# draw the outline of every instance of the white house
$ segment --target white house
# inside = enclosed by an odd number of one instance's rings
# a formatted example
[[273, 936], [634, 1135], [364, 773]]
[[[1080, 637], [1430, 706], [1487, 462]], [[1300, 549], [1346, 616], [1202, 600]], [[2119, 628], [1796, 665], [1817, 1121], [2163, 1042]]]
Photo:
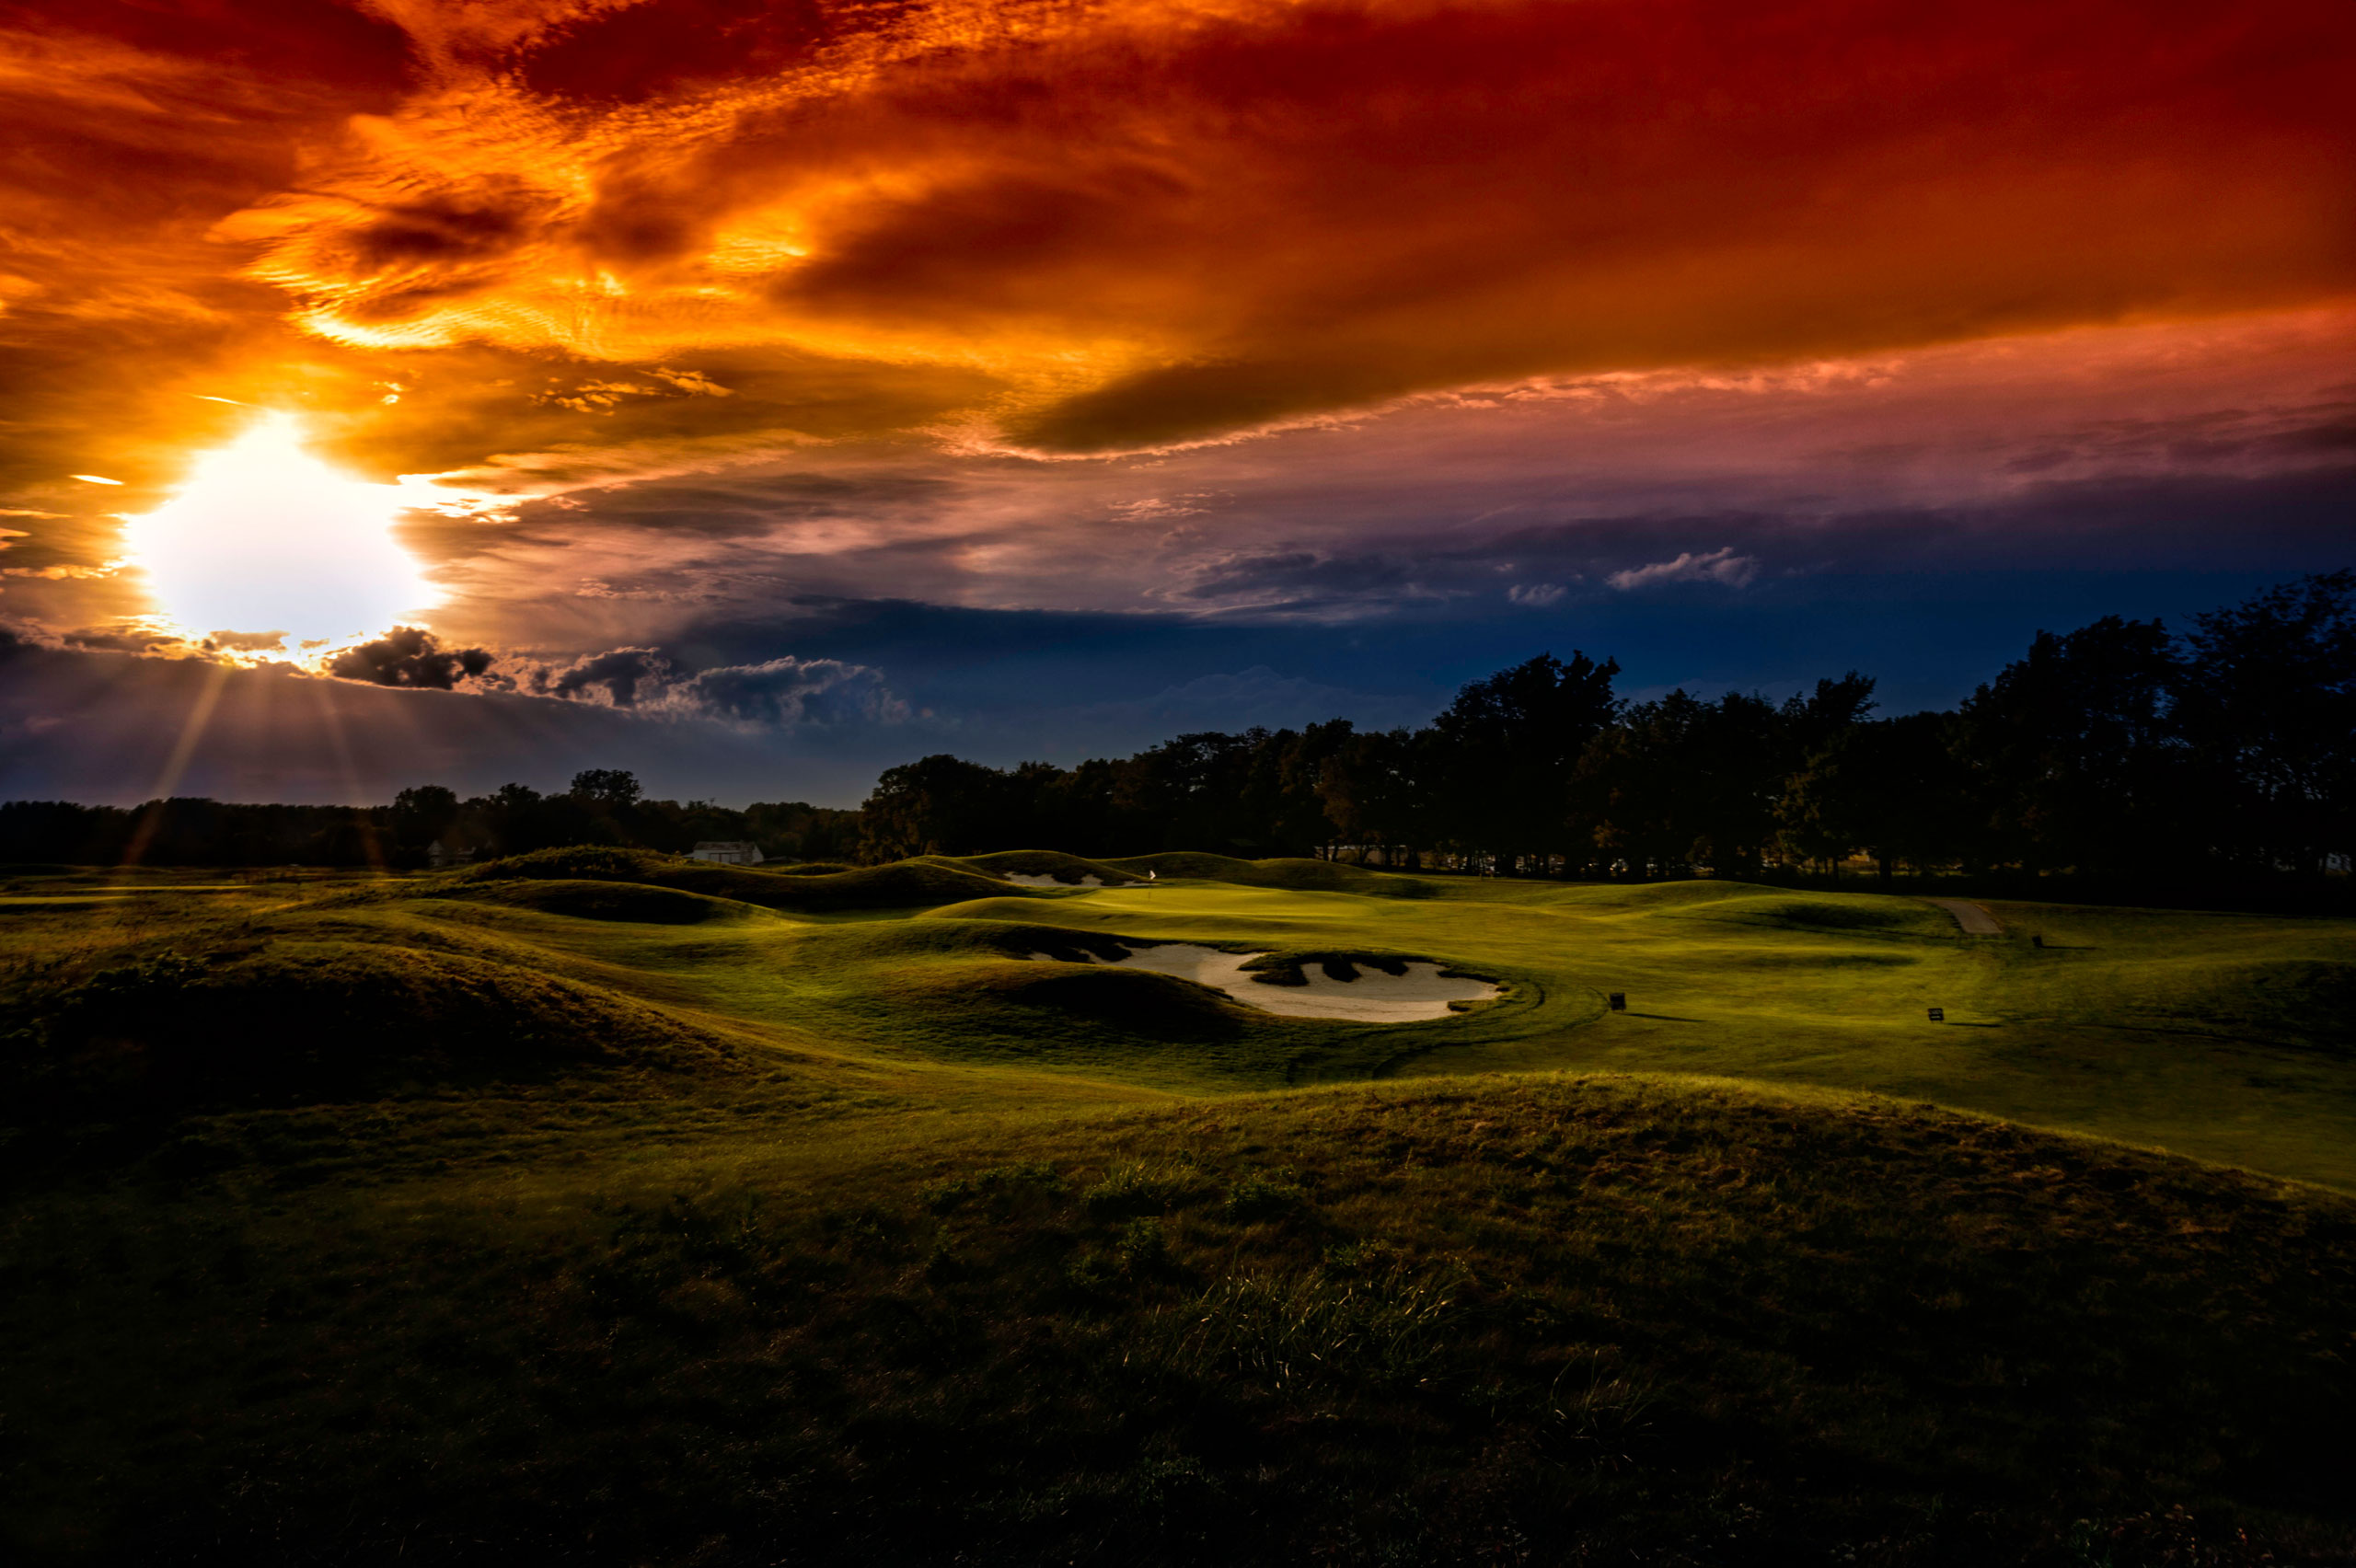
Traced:
[[747, 841], [702, 841], [697, 843], [689, 858], [701, 861], [727, 864], [754, 865], [763, 863], [765, 858], [756, 845]]

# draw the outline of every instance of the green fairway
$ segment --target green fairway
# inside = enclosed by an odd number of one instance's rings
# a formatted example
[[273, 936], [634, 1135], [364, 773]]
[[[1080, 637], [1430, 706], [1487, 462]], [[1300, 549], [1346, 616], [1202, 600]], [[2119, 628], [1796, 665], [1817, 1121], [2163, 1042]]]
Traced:
[[[1946, 913], [1913, 898], [1791, 892], [1706, 881], [1625, 887], [1392, 876], [1311, 862], [1227, 863], [1266, 886], [1183, 877], [1120, 887], [1031, 890], [919, 907], [865, 907], [824, 885], [878, 875], [790, 879], [720, 868], [671, 870], [681, 890], [593, 880], [421, 880], [380, 892], [361, 885], [276, 914], [285, 936], [450, 948], [577, 979], [802, 1050], [895, 1064], [1036, 1067], [1154, 1090], [1218, 1091], [1382, 1075], [1596, 1068], [1694, 1073], [1870, 1090], [2157, 1147], [2356, 1192], [2355, 921], [1997, 904], [2004, 937], [1965, 937]], [[1507, 998], [1460, 1019], [1375, 1027], [1270, 1018], [1151, 976], [1079, 975], [1030, 961], [1043, 928], [1275, 950], [1393, 952], [1441, 960], [1507, 983]], [[975, 876], [956, 862], [912, 862], [952, 894]], [[129, 905], [140, 928], [173, 917], [152, 897]], [[729, 889], [820, 906], [772, 910], [729, 896]], [[1611, 991], [1629, 997], [1624, 1014], [1605, 1010]]]
[[[590, 849], [431, 875], [248, 884], [210, 873], [21, 872], [0, 890], [11, 1027], [0, 1446], [17, 1495], [6, 1539], [42, 1559], [312, 1558], [339, 1528], [354, 1560], [467, 1561], [502, 1550], [629, 1562], [971, 1555], [977, 1561], [1436, 1560], [1544, 1550], [1730, 1562], [1854, 1551], [1861, 1562], [2156, 1561], [2179, 1539], [2335, 1562], [2350, 1542], [2341, 1407], [2356, 1352], [2356, 922], [1998, 904], [1993, 938], [1917, 899], [1691, 882], [1630, 887], [1392, 875], [1320, 862], [1002, 856], [801, 875]], [[1184, 981], [1100, 962], [1153, 940], [1270, 953], [1266, 971], [1427, 959], [1504, 989], [1446, 1018], [1390, 1026], [1275, 1016]], [[2173, 1505], [2233, 1525], [2165, 1524]]]

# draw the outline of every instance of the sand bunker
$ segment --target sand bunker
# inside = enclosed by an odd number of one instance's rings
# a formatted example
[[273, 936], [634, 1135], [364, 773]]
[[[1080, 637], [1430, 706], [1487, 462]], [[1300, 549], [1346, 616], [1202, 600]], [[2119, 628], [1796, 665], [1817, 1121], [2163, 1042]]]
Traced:
[[1004, 879], [1018, 885], [1046, 888], [1101, 887], [1105, 885], [1102, 879], [1092, 874], [1085, 874], [1074, 882], [1064, 882], [1045, 873], [1035, 875], [1008, 872]]
[[1356, 980], [1336, 980], [1313, 966], [1307, 973], [1307, 986], [1276, 986], [1261, 982], [1243, 966], [1257, 954], [1230, 952], [1187, 943], [1162, 943], [1138, 948], [1111, 964], [1168, 974], [1207, 986], [1257, 1009], [1286, 1016], [1325, 1018], [1380, 1023], [1421, 1021], [1450, 1016], [1450, 1002], [1488, 1000], [1502, 993], [1498, 986], [1473, 978], [1444, 975], [1437, 963], [1410, 962], [1402, 976], [1358, 965]]

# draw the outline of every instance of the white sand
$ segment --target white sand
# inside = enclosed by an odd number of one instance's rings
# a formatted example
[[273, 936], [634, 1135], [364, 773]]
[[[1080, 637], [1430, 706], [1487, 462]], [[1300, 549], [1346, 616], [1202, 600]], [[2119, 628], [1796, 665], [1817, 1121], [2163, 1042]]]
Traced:
[[1244, 965], [1257, 954], [1230, 952], [1188, 943], [1163, 943], [1138, 948], [1113, 964], [1172, 975], [1209, 986], [1257, 1009], [1286, 1016], [1327, 1018], [1380, 1023], [1421, 1021], [1451, 1016], [1450, 1002], [1488, 1000], [1501, 994], [1501, 987], [1483, 980], [1442, 975], [1440, 964], [1412, 961], [1400, 976], [1359, 964], [1356, 980], [1336, 981], [1316, 966], [1307, 966], [1305, 987], [1262, 984]]
[[1102, 880], [1093, 874], [1085, 874], [1075, 882], [1062, 882], [1051, 875], [1035, 875], [1010, 872], [1005, 874], [1005, 880], [1019, 885], [1051, 888], [1081, 886], [1099, 887], [1105, 885]]

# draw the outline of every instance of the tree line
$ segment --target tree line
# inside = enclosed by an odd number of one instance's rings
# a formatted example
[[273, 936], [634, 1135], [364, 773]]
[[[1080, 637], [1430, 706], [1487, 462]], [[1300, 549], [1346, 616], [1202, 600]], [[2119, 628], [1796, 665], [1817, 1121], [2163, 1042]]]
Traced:
[[443, 786], [404, 789], [388, 806], [329, 806], [230, 803], [198, 798], [173, 798], [127, 809], [50, 801], [0, 802], [0, 861], [101, 865], [335, 866], [410, 869], [431, 864], [436, 846], [446, 859], [485, 859], [535, 849], [584, 844], [612, 844], [682, 853], [705, 840], [754, 841], [768, 858], [821, 860], [857, 852], [860, 813], [796, 801], [756, 803], [736, 811], [703, 801], [648, 800], [632, 773], [592, 768], [576, 775], [566, 791], [547, 794], [517, 782], [469, 800]]
[[1126, 757], [998, 768], [942, 753], [887, 770], [858, 812], [785, 801], [732, 808], [647, 799], [629, 772], [591, 768], [552, 795], [515, 783], [471, 800], [429, 784], [376, 807], [250, 805], [178, 798], [127, 809], [38, 801], [0, 803], [0, 859], [84, 864], [421, 866], [434, 849], [478, 859], [571, 844], [619, 844], [680, 853], [707, 839], [753, 841], [772, 859], [880, 861], [1028, 847], [1108, 857], [1190, 848], [1247, 857], [1325, 856], [1403, 868], [1578, 878], [1831, 875], [1860, 856], [1880, 875], [2064, 874], [2110, 883], [2320, 881], [2356, 858], [2356, 571], [2298, 578], [2171, 632], [2162, 622], [2106, 617], [2065, 634], [2039, 632], [2025, 653], [1954, 709], [1877, 718], [1873, 680], [1853, 672], [1779, 702], [1752, 692], [1631, 701], [1615, 693], [1616, 662], [1542, 654], [1466, 686], [1427, 726], [1367, 732], [1340, 718], [1303, 728], [1184, 733]]
[[2111, 616], [2063, 634], [2039, 632], [2027, 651], [1953, 709], [1877, 718], [1873, 680], [1853, 672], [1778, 703], [1756, 693], [1630, 701], [1615, 694], [1616, 662], [1543, 654], [1466, 686], [1428, 726], [1362, 732], [1344, 719], [1294, 729], [1185, 733], [1127, 757], [1001, 769], [940, 754], [886, 771], [860, 813], [860, 857], [868, 861], [1030, 846], [1093, 856], [1202, 848], [1249, 857], [1314, 854], [1402, 867], [1580, 878], [1831, 873], [1861, 856], [1882, 876], [2068, 873], [2105, 882], [2316, 878], [2347, 870], [2356, 849], [2356, 571], [2307, 576], [2195, 618], [2187, 632]]

